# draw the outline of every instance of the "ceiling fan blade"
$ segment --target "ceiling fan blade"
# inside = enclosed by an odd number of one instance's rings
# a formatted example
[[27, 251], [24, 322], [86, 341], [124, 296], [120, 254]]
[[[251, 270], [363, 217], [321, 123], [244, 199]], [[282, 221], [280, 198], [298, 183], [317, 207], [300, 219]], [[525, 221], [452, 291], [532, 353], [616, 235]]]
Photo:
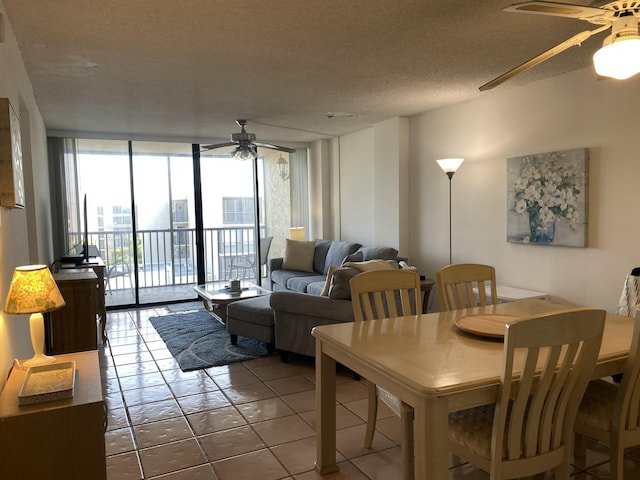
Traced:
[[259, 147], [271, 149], [284, 152], [290, 153], [294, 153], [296, 149], [292, 148], [268, 144], [256, 142], [255, 145]]
[[237, 145], [237, 142], [225, 142], [225, 143], [201, 146], [200, 152], [201, 151], [202, 152], [225, 147], [233, 146]]
[[600, 8], [578, 5], [541, 1], [531, 1], [529, 2], [517, 3], [504, 8], [503, 11], [522, 13], [526, 13], [557, 16], [580, 19], [587, 20], [594, 17], [605, 16], [607, 11]]
[[518, 74], [560, 53], [573, 46], [579, 45], [593, 35], [609, 28], [611, 25], [604, 25], [596, 29], [589, 31], [584, 31], [577, 34], [546, 51], [535, 57], [527, 61], [483, 85], [478, 89], [481, 91], [489, 90]]

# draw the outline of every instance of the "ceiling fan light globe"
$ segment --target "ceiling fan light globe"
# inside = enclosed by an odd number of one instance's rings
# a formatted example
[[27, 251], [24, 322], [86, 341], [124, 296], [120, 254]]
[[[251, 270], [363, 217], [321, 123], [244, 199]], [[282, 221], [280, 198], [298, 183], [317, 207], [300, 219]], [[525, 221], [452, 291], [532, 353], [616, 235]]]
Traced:
[[640, 72], [640, 36], [636, 35], [631, 35], [618, 38], [612, 42], [605, 45], [596, 52], [593, 57], [593, 61], [595, 70], [598, 75], [621, 80], [627, 79], [635, 75]]
[[249, 146], [238, 146], [232, 155], [234, 159], [243, 161], [252, 160], [256, 157], [256, 151]]

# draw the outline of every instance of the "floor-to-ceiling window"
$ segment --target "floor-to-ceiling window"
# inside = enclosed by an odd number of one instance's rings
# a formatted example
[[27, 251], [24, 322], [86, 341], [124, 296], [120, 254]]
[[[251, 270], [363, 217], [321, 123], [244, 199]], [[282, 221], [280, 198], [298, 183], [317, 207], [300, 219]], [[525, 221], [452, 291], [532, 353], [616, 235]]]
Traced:
[[[60, 181], [74, 186], [62, 190], [69, 205], [75, 205], [87, 194], [89, 240], [106, 264], [107, 307], [195, 299], [193, 286], [200, 283], [240, 277], [260, 283], [265, 270], [260, 265], [258, 238], [272, 237], [276, 253], [291, 223], [290, 159], [288, 154], [267, 150], [261, 151], [255, 161], [232, 160], [225, 150], [197, 154], [197, 146], [181, 143], [76, 139], [73, 160], [66, 155], [68, 177]], [[66, 221], [65, 246], [71, 246], [80, 235], [77, 206], [66, 213], [75, 219]], [[301, 150], [303, 159], [306, 164], [306, 150]]]

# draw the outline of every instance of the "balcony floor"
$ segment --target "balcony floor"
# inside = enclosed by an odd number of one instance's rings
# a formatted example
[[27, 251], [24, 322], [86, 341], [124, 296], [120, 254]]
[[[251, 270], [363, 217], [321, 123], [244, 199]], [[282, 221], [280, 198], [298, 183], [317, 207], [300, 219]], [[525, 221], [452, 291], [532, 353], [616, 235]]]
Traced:
[[[198, 296], [194, 290], [196, 283], [168, 286], [147, 287], [140, 289], [139, 305], [154, 305], [187, 301], [194, 300], [198, 300]], [[106, 288], [106, 305], [109, 310], [122, 308], [136, 305], [135, 296], [135, 292], [133, 288], [122, 288]], [[262, 286], [265, 287], [269, 284], [267, 277], [263, 277], [261, 281]]]

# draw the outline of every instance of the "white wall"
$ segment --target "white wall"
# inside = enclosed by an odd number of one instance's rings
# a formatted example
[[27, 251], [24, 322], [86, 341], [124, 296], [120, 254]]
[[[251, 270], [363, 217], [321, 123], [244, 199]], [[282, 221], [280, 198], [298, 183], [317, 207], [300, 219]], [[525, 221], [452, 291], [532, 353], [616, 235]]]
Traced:
[[408, 252], [409, 246], [409, 241], [407, 233], [409, 224], [409, 191], [407, 179], [409, 165], [408, 136], [409, 121], [405, 118], [394, 118], [374, 126], [373, 181], [373, 246], [392, 246], [403, 252]]
[[374, 171], [373, 167], [374, 157], [374, 138], [373, 129], [368, 129], [341, 137], [340, 146], [340, 239], [344, 241], [352, 241], [367, 245], [373, 245], [374, 235], [373, 227], [373, 187]]
[[[50, 263], [52, 259], [51, 216], [49, 205], [49, 180], [46, 150], [46, 131], [35, 101], [32, 89], [13, 34], [4, 11], [4, 6], [0, 3], [1, 20], [4, 24], [5, 42], [0, 44], [0, 97], [8, 98], [21, 117], [26, 209], [10, 209], [0, 206], [0, 307], [4, 305], [13, 270], [16, 266], [33, 263]], [[7, 315], [0, 311], [0, 390], [4, 384], [8, 371], [14, 358], [27, 358], [33, 355], [30, 341], [28, 315]]]
[[407, 118], [395, 118], [375, 125], [368, 129], [341, 137], [339, 154], [340, 164], [339, 188], [340, 196], [340, 240], [353, 241], [369, 246], [389, 246], [397, 248], [402, 255], [407, 255], [409, 250], [410, 194], [408, 178], [409, 172], [409, 162], [408, 139], [409, 123]]
[[[638, 124], [636, 107], [640, 101], [640, 78], [621, 82], [596, 80], [591, 68], [522, 87], [489, 92], [470, 102], [426, 113], [410, 119], [411, 190], [413, 199], [410, 260], [429, 276], [448, 262], [448, 180], [435, 162], [437, 158], [459, 156], [466, 159], [453, 178], [453, 262], [485, 262], [496, 266], [499, 283], [548, 292], [557, 297], [582, 305], [598, 306], [615, 312], [625, 275], [635, 266], [640, 266], [640, 224], [638, 220], [639, 202], [636, 194], [640, 177], [640, 155], [638, 151]], [[589, 201], [588, 248], [568, 248], [506, 243], [506, 159], [515, 156], [569, 149], [589, 147]]]

